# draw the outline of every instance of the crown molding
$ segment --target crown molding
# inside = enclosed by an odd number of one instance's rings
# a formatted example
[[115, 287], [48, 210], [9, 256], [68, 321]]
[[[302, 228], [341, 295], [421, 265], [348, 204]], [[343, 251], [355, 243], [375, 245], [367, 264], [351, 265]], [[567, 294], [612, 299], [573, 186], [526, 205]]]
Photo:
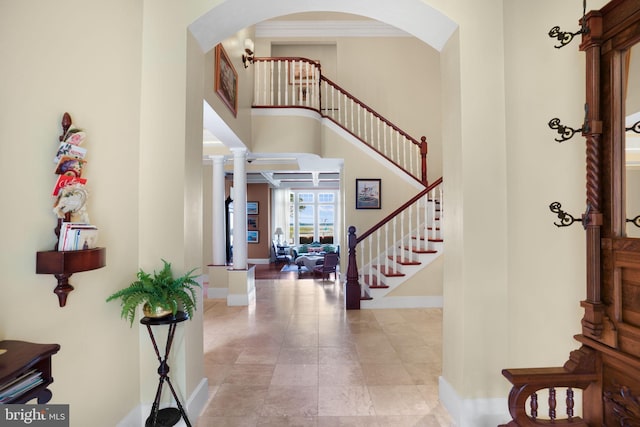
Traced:
[[292, 38], [315, 37], [411, 37], [411, 35], [393, 26], [377, 21], [349, 21], [345, 20], [333, 21], [265, 21], [255, 25], [255, 37], [260, 38], [277, 38], [281, 37]]

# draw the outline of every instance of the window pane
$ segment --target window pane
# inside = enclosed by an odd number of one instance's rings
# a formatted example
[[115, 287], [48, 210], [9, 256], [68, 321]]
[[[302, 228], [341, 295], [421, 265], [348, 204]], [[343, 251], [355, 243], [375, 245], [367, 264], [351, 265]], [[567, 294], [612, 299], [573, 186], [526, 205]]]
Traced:
[[314, 201], [314, 194], [312, 193], [298, 193], [298, 199], [300, 203], [313, 203]]
[[318, 196], [318, 202], [321, 203], [334, 203], [335, 199], [335, 197], [334, 193], [319, 193]]
[[335, 209], [334, 205], [318, 205], [319, 230], [320, 238], [320, 243], [326, 244], [330, 244], [334, 242], [335, 222]]
[[298, 226], [299, 244], [307, 244], [313, 242], [314, 236], [314, 205], [308, 205], [300, 204], [298, 214]]

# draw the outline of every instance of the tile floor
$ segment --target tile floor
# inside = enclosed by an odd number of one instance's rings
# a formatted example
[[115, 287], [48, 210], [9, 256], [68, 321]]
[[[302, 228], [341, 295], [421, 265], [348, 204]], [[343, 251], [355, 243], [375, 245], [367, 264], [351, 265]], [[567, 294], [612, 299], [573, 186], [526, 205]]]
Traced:
[[438, 399], [437, 379], [441, 369], [441, 309], [344, 310], [342, 287], [339, 282], [310, 279], [295, 280], [291, 274], [284, 279], [256, 280], [256, 305], [248, 307], [227, 307], [225, 300], [208, 299], [204, 304], [204, 345], [205, 371], [210, 387], [210, 398], [197, 423], [197, 427], [307, 426], [312, 427], [363, 426], [369, 427], [452, 426], [450, 418]]

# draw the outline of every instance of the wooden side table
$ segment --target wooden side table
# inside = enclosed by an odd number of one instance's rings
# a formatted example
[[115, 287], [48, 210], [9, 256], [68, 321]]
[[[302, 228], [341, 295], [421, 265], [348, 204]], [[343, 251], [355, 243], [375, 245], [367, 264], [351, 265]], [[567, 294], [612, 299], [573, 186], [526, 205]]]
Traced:
[[25, 403], [35, 398], [39, 404], [47, 404], [53, 396], [48, 387], [53, 381], [51, 369], [51, 357], [59, 351], [61, 345], [55, 344], [39, 344], [21, 341], [10, 340], [0, 341], [0, 350], [7, 350], [0, 355], [0, 386], [9, 382], [27, 373], [33, 369], [41, 373], [42, 382], [33, 388], [12, 398], [4, 403], [11, 404], [20, 404]]
[[[143, 317], [139, 323], [146, 325], [150, 337], [157, 357], [160, 364], [158, 368], [159, 382], [155, 398], [152, 407], [151, 412], [145, 423], [145, 427], [165, 427], [174, 426], [182, 417], [188, 427], [192, 427], [183, 406], [182, 406], [168, 375], [170, 369], [167, 363], [177, 324], [186, 320], [190, 317], [184, 312], [178, 311], [175, 316], [171, 315], [160, 318]], [[156, 325], [169, 325], [164, 355], [162, 358], [151, 327]], [[165, 381], [168, 385], [177, 404], [178, 408], [170, 408], [159, 409], [161, 397], [162, 388]]]

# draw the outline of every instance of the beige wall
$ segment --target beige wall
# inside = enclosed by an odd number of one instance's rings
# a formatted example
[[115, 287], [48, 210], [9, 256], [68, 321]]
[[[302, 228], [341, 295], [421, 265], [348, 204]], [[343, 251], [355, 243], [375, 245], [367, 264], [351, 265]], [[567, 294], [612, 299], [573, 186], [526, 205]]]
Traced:
[[[140, 264], [139, 196], [140, 128], [142, 4], [136, 1], [118, 0], [95, 7], [95, 3], [64, 0], [53, 3], [30, 1], [1, 1], [0, 38], [12, 41], [1, 46], [2, 56], [13, 60], [3, 62], [2, 82], [0, 86], [0, 153], [3, 182], [15, 181], [20, 206], [2, 210], [1, 219], [5, 225], [4, 238], [13, 243], [2, 251], [0, 262], [3, 275], [0, 303], [0, 338], [61, 344], [61, 351], [53, 357], [53, 403], [69, 403], [73, 426], [94, 425], [97, 419], [104, 426], [113, 426], [140, 401], [139, 375], [142, 369], [152, 368], [153, 360], [141, 367], [139, 356], [141, 346], [149, 346], [148, 336], [140, 340], [137, 325], [132, 328], [120, 318], [120, 305], [104, 302], [107, 296], [132, 281]], [[60, 308], [53, 292], [56, 281], [52, 275], [35, 275], [35, 252], [53, 248], [55, 217], [52, 212], [53, 158], [61, 131], [60, 121], [65, 111], [69, 112], [75, 124], [87, 131], [87, 185], [90, 192], [89, 211], [91, 221], [100, 228], [99, 244], [107, 248], [106, 268], [75, 274], [69, 279], [75, 289], [69, 296], [66, 307]], [[181, 266], [184, 262], [170, 253], [161, 253]], [[114, 22], [118, 22], [118, 31], [113, 31]], [[182, 164], [176, 173], [181, 176]]]
[[[31, 0], [1, 0], [0, 37], [11, 42], [3, 44], [3, 77], [0, 92], [4, 113], [0, 115], [0, 140], [3, 183], [19, 181], [19, 210], [3, 209], [5, 240], [12, 245], [0, 258], [4, 278], [0, 315], [0, 338], [61, 343], [62, 351], [54, 357], [54, 403], [70, 403], [73, 415], [71, 426], [95, 425], [95, 420], [111, 427], [141, 401], [150, 402], [155, 380], [156, 361], [149, 357], [149, 339], [120, 320], [117, 304], [104, 304], [105, 297], [131, 280], [138, 267], [153, 268], [161, 256], [171, 260], [179, 271], [201, 263], [201, 202], [198, 198], [200, 161], [195, 157], [199, 121], [197, 91], [208, 79], [195, 72], [201, 51], [188, 39], [186, 27], [220, 1], [195, 0], [186, 4], [169, 0], [93, 2], [58, 0], [55, 5]], [[583, 112], [583, 59], [575, 44], [558, 52], [546, 34], [552, 25], [577, 29], [581, 1], [424, 0], [461, 26], [441, 54], [443, 169], [445, 185], [447, 255], [444, 261], [444, 377], [462, 398], [505, 397], [508, 385], [499, 373], [503, 367], [561, 365], [575, 346], [570, 337], [579, 326], [578, 300], [584, 297], [584, 235], [577, 225], [567, 230], [555, 230], [547, 205], [558, 198], [571, 213], [584, 211], [584, 148], [579, 140], [558, 146], [545, 124], [556, 115], [568, 123], [580, 123]], [[54, 218], [51, 213], [52, 157], [64, 110], [89, 132], [87, 175], [91, 192], [90, 215], [101, 230], [100, 243], [107, 247], [107, 267], [70, 278], [75, 287], [65, 308], [57, 307], [52, 277], [34, 275], [35, 251], [51, 247]], [[178, 359], [171, 365], [174, 382], [188, 397], [203, 374], [201, 358], [196, 358], [200, 320], [185, 323], [184, 349], [193, 347], [193, 355], [177, 353]], [[297, 11], [294, 0], [284, 0], [268, 12], [257, 0], [240, 14], [235, 2], [223, 2], [228, 15], [214, 31], [224, 32], [218, 41], [272, 14]], [[399, 12], [383, 18], [419, 33], [421, 22]], [[322, 5], [339, 10], [344, 4], [328, 1]], [[242, 121], [230, 121], [240, 135]]]
[[[295, 39], [295, 44], [285, 44], [292, 41], [285, 38], [257, 39], [256, 50], [257, 56], [298, 56], [321, 61], [322, 73], [337, 84], [417, 140], [426, 135], [429, 146], [429, 163], [428, 178], [430, 182], [442, 176], [441, 94], [440, 57], [436, 50], [414, 37], [363, 37], [311, 38]], [[261, 133], [254, 128], [255, 137], [262, 138]]]

